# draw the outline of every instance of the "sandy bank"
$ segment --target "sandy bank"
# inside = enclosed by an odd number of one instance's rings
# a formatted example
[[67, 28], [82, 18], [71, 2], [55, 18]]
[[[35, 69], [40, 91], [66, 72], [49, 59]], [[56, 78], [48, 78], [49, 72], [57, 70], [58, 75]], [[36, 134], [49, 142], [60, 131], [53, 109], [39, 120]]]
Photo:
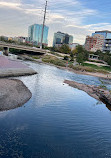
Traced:
[[68, 84], [70, 86], [84, 91], [94, 98], [98, 100], [100, 100], [109, 105], [111, 105], [111, 94], [108, 90], [104, 90], [104, 89], [97, 86], [91, 85], [89, 85], [78, 83], [74, 81], [65, 80], [64, 83]]
[[28, 89], [23, 83], [22, 81], [18, 80], [4, 79], [0, 79], [0, 111], [2, 111], [16, 108], [21, 106], [25, 103], [30, 99], [32, 95], [30, 91]]

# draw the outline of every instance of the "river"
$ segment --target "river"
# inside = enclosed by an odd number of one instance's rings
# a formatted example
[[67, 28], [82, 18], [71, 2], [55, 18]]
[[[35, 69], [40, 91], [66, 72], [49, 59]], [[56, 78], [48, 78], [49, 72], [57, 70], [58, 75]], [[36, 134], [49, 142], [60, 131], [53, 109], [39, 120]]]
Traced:
[[[28, 62], [26, 62], [29, 66], [36, 70], [38, 73], [37, 75], [22, 77], [18, 78], [29, 88], [32, 93], [32, 97], [26, 104], [19, 108], [12, 110], [0, 112], [0, 158], [53, 158], [111, 158], [111, 111], [106, 106], [106, 105], [89, 96], [88, 94], [80, 90], [70, 87], [62, 82], [66, 79], [73, 80], [81, 83], [90, 84], [100, 85], [101, 83], [99, 78], [85, 75], [75, 74], [66, 70], [62, 70], [55, 67], [43, 64], [39, 64]], [[109, 84], [111, 81], [104, 80], [106, 86], [110, 88]]]

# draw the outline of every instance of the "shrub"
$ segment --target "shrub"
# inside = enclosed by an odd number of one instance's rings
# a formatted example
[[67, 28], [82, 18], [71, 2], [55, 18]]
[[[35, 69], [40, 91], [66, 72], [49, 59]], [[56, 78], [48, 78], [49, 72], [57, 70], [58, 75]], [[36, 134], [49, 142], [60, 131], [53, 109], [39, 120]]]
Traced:
[[52, 56], [48, 55], [47, 55], [41, 60], [44, 62], [48, 63], [52, 63], [52, 64], [64, 67], [66, 66], [64, 62], [64, 61]]
[[34, 56], [31, 58], [36, 59], [40, 59], [40, 57], [38, 56]]
[[64, 60], [68, 60], [70, 58], [68, 56], [64, 56]]

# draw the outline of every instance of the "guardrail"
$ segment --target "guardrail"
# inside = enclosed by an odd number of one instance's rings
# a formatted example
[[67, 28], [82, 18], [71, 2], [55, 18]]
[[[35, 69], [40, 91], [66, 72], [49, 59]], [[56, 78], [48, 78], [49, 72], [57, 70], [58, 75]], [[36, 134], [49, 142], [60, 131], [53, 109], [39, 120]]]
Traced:
[[47, 51], [43, 49], [30, 47], [31, 46], [26, 46], [14, 44], [10, 43], [12, 44], [4, 42], [3, 42], [0, 41], [0, 46], [2, 47], [6, 47], [13, 48], [17, 49], [30, 51], [42, 53], [46, 53]]

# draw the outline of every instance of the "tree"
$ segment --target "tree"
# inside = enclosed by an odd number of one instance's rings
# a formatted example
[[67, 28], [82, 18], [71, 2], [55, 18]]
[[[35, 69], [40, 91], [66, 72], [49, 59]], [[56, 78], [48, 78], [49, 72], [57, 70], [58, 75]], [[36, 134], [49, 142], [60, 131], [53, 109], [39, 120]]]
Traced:
[[72, 51], [70, 54], [71, 61], [74, 61], [74, 55]]
[[84, 57], [82, 53], [78, 53], [76, 57], [76, 61], [80, 64], [82, 64], [84, 61]]
[[63, 44], [59, 49], [59, 50], [61, 53], [70, 54], [71, 50], [67, 44]]
[[77, 53], [82, 53], [84, 50], [83, 46], [79, 45], [75, 48], [77, 49]]
[[93, 54], [98, 55], [102, 54], [102, 51], [100, 50], [98, 50]]
[[107, 62], [111, 67], [111, 57], [109, 57]]
[[84, 61], [88, 60], [89, 56], [89, 52], [88, 51], [84, 49], [83, 52], [83, 54], [84, 58], [83, 56]]
[[74, 57], [77, 53], [77, 48], [71, 51], [72, 54], [73, 52]]
[[103, 58], [103, 59], [106, 63], [107, 61], [108, 63], [109, 57], [106, 53]]
[[76, 54], [76, 60], [79, 64], [84, 62], [84, 61], [88, 60], [89, 54], [89, 52], [82, 47], [84, 46], [78, 45], [76, 48], [76, 52], [75, 50]]

